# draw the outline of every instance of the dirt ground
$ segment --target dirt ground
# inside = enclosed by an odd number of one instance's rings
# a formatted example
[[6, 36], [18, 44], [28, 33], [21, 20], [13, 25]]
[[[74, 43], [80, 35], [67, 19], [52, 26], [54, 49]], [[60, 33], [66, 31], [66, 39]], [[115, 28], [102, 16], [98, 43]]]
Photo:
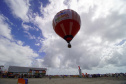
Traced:
[[[63, 78], [65, 79], [61, 78], [52, 78], [51, 80], [48, 78], [28, 78], [28, 84], [126, 84], [126, 78], [123, 78], [119, 77], [121, 78], [109, 77], [101, 77], [99, 78]], [[14, 78], [0, 78], [0, 84], [17, 84], [18, 79]]]

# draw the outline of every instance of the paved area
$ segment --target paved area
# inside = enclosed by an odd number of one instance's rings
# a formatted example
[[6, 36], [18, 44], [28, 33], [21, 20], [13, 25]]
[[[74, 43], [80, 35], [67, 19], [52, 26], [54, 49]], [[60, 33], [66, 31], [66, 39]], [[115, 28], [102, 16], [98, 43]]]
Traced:
[[[106, 77], [103, 77], [99, 78], [63, 78], [65, 79], [61, 78], [52, 78], [51, 80], [48, 78], [29, 78], [28, 80], [28, 84], [126, 84], [126, 78], [120, 78]], [[0, 78], [0, 84], [17, 84], [17, 80], [19, 79], [13, 78]]]

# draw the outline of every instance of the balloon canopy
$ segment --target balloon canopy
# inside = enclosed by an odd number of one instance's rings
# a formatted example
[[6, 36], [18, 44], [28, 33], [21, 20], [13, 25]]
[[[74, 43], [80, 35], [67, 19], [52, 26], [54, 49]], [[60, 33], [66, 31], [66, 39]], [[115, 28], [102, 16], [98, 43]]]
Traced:
[[71, 48], [70, 42], [74, 37], [76, 35], [80, 28], [81, 22], [80, 17], [77, 12], [74, 11], [70, 9], [66, 9], [64, 10], [63, 10], [57, 13], [54, 18], [53, 21], [53, 28], [56, 33], [62, 38], [67, 41], [69, 49], [70, 48]]

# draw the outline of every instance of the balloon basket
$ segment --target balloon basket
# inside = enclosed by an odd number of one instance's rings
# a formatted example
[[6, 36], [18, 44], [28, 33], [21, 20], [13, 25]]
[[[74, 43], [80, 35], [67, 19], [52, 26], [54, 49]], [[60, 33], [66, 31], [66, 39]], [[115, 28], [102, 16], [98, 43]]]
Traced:
[[68, 47], [69, 48], [71, 48], [71, 44], [69, 42]]

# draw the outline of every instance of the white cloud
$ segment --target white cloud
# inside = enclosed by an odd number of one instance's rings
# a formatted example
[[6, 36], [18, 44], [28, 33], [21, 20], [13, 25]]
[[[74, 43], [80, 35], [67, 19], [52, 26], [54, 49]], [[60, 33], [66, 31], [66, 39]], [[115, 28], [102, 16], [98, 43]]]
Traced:
[[[119, 68], [116, 67], [120, 65], [120, 69], [123, 64], [123, 66], [125, 66], [125, 61], [123, 60], [125, 55], [125, 41], [122, 48], [121, 46], [123, 45], [118, 45], [118, 50], [116, 44], [120, 43], [121, 41], [125, 39], [126, 34], [125, 27], [126, 27], [125, 20], [126, 20], [124, 8], [125, 10], [126, 8], [125, 4], [126, 2], [122, 0], [111, 0], [107, 1], [103, 0], [102, 1], [98, 0], [97, 1], [91, 0], [71, 0], [71, 1], [67, 3], [62, 0], [58, 1], [58, 2], [54, 0], [50, 0], [50, 4], [48, 4], [45, 8], [41, 6], [43, 17], [37, 15], [35, 18], [35, 22], [39, 27], [42, 31], [43, 34], [46, 39], [43, 42], [42, 49], [40, 49], [46, 53], [46, 55], [43, 62], [45, 66], [52, 67], [66, 67], [77, 68], [78, 64], [79, 65], [84, 69], [82, 70], [90, 70], [95, 69], [97, 71], [103, 70], [101, 68], [109, 67], [114, 69], [114, 68], [118, 69], [112, 72], [120, 71]], [[55, 14], [61, 10], [68, 8], [68, 7], [78, 12], [81, 17], [81, 28], [79, 32], [72, 41], [71, 44], [72, 44], [72, 48], [71, 49], [67, 49], [67, 43], [61, 38], [56, 35], [52, 27], [52, 20]], [[118, 60], [118, 63], [115, 63], [117, 59], [119, 59]], [[116, 60], [111, 60], [116, 57]], [[123, 67], [123, 71], [124, 71], [124, 67]]]
[[18, 42], [17, 40], [17, 44], [22, 46], [24, 43], [23, 42], [19, 40]]
[[126, 47], [126, 41], [125, 43], [119, 46], [115, 46], [113, 49], [113, 51], [112, 51], [110, 56], [108, 60], [108, 58], [106, 58], [106, 62], [110, 64], [113, 64], [115, 66], [119, 66], [117, 67], [124, 66], [126, 65], [126, 61], [123, 60], [126, 60], [125, 55], [126, 55], [125, 51], [126, 49], [125, 45]]
[[37, 57], [39, 55], [37, 54], [31, 49], [30, 48], [29, 46], [23, 46], [19, 45], [14, 42], [12, 42], [4, 38], [1, 38], [0, 41], [0, 64], [6, 65], [10, 66], [8, 65], [13, 65], [28, 66], [32, 66], [32, 62], [33, 58]]
[[15, 16], [23, 20], [24, 21], [29, 21], [29, 18], [27, 14], [28, 14], [30, 3], [29, 5], [29, 0], [6, 0], [7, 5], [9, 6], [14, 16]]
[[23, 46], [23, 42], [19, 40], [15, 40], [12, 36], [11, 32], [11, 28], [10, 28], [8, 23], [7, 23], [5, 19], [6, 19], [6, 17], [1, 15], [0, 16], [0, 63], [1, 65], [5, 65], [5, 67], [9, 66], [10, 65], [16, 65], [20, 66], [18, 65], [25, 66], [32, 66], [33, 59], [34, 61], [36, 56], [37, 58], [38, 54], [32, 50], [29, 46]]
[[22, 23], [22, 27], [27, 31], [30, 29], [34, 29], [32, 27], [24, 23]]
[[40, 43], [37, 43], [34, 45], [39, 46], [40, 46]]
[[28, 37], [30, 39], [36, 39], [35, 35], [33, 35], [29, 32], [27, 31], [23, 31], [27, 34], [26, 37]]
[[[70, 68], [70, 70], [74, 70], [79, 64], [83, 70], [83, 71], [93, 73], [99, 73], [97, 72], [105, 73], [110, 71], [111, 72], [118, 72], [120, 71], [124, 72], [126, 68], [126, 64], [125, 59], [126, 51], [125, 47], [126, 45], [126, 41], [123, 42], [123, 44], [118, 44], [122, 41], [126, 39], [126, 30], [125, 32], [126, 23], [125, 25], [126, 19], [125, 13], [126, 7], [126, 1], [122, 0], [71, 0], [67, 2], [69, 0], [49, 0], [50, 3], [45, 7], [44, 8], [41, 4], [40, 10], [43, 16], [39, 16], [38, 14], [32, 14], [36, 17], [35, 18], [31, 17], [29, 13], [27, 12], [31, 9], [29, 9], [29, 1], [16, 1], [12, 0], [10, 1], [8, 0], [7, 3], [9, 4], [13, 14], [20, 18], [24, 21], [29, 21], [31, 18], [35, 25], [36, 25], [41, 29], [42, 33], [45, 38], [41, 40], [42, 47], [40, 50], [46, 53], [46, 56], [43, 58], [39, 58], [35, 60], [34, 61], [34, 65], [39, 65], [40, 67], [44, 66], [48, 67], [53, 71], [52, 68], [62, 68], [67, 69], [65, 68]], [[69, 8], [75, 10], [81, 17], [81, 29], [72, 41], [71, 43], [73, 48], [69, 49], [67, 47], [67, 43], [55, 33], [52, 27], [52, 21], [56, 13], [60, 11], [61, 10], [66, 9]], [[25, 56], [21, 58], [21, 60], [26, 59], [29, 61], [27, 62], [22, 61], [26, 64], [30, 65], [31, 61], [29, 57], [29, 56], [34, 57], [38, 55], [28, 47], [27, 46], [23, 47], [14, 43], [10, 43], [8, 39], [7, 43], [11, 49], [11, 45], [14, 45], [17, 52], [12, 56], [20, 55], [19, 52], [24, 52], [23, 56]], [[7, 52], [5, 47], [4, 49], [5, 44], [4, 45], [2, 39], [1, 42], [4, 46], [1, 46], [2, 50]], [[27, 33], [32, 39], [36, 39], [36, 37], [31, 35], [28, 31]], [[6, 60], [3, 56], [3, 59], [8, 61], [9, 63], [10, 58], [6, 58]], [[28, 28], [27, 24], [22, 26], [27, 29]], [[16, 49], [18, 48], [22, 49], [26, 50], [24, 51]], [[13, 53], [14, 51], [10, 50], [8, 52]], [[29, 51], [30, 55], [25, 52], [26, 51]], [[59, 73], [55, 71], [57, 70], [54, 69], [54, 73]], [[13, 38], [6, 35], [5, 34], [6, 37], [11, 38]], [[52, 73], [50, 70], [48, 74]], [[10, 30], [8, 30], [8, 33], [10, 33]], [[11, 55], [5, 55], [9, 57]], [[20, 13], [19, 15], [19, 11], [21, 11]], [[3, 53], [2, 51], [0, 52]]]
[[0, 36], [4, 36], [5, 38], [12, 39], [11, 32], [11, 30], [9, 26], [6, 22], [6, 18], [2, 15], [0, 15]]
[[28, 0], [5, 0], [6, 3], [10, 9], [10, 10], [14, 17], [15, 19], [15, 17], [21, 19], [22, 23], [22, 28], [24, 29], [24, 33], [25, 32], [29, 35], [27, 35], [29, 39], [35, 39], [35, 36], [30, 34], [29, 30], [34, 30], [38, 31], [38, 29], [34, 27], [29, 24], [26, 23], [31, 23], [32, 24], [33, 23], [34, 25], [33, 21], [34, 23], [34, 18], [35, 14], [34, 16], [35, 12], [33, 15], [33, 12], [31, 8], [30, 10], [30, 1]]

